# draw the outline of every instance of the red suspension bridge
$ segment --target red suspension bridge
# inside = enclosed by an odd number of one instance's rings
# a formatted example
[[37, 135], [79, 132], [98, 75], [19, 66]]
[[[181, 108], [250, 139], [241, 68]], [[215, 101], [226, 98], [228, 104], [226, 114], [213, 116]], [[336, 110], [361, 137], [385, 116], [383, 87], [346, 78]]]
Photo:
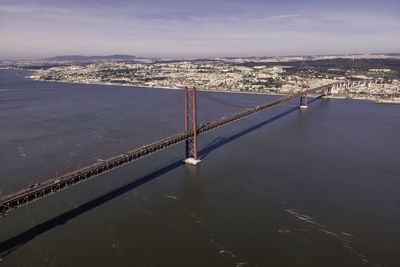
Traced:
[[300, 108], [307, 108], [307, 95], [312, 94], [325, 96], [330, 94], [332, 89], [339, 87], [349, 87], [357, 85], [346, 82], [341, 82], [310, 89], [305, 89], [300, 92], [282, 97], [267, 103], [250, 108], [244, 110], [229, 116], [223, 117], [220, 119], [197, 125], [196, 88], [185, 88], [184, 107], [185, 107], [184, 122], [184, 131], [141, 147], [96, 163], [65, 174], [61, 176], [55, 177], [33, 185], [27, 188], [13, 192], [0, 197], [0, 217], [4, 217], [11, 211], [45, 197], [83, 182], [102, 174], [177, 144], [185, 141], [185, 163], [193, 165], [199, 164], [197, 139], [199, 135], [246, 117], [253, 114], [281, 104], [300, 97]]

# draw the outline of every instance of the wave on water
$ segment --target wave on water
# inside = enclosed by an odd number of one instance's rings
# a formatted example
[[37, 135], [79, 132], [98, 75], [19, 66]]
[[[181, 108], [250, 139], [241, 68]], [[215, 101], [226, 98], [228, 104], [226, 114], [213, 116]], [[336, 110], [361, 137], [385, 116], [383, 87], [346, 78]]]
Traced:
[[177, 196], [173, 195], [166, 195], [166, 198], [177, 200], [179, 198]]
[[285, 211], [296, 217], [298, 219], [302, 221], [308, 222], [308, 223], [316, 225], [320, 226], [319, 225], [319, 224], [313, 220], [313, 218], [307, 215], [302, 214], [296, 210], [292, 209], [286, 209]]
[[[352, 234], [345, 232], [340, 231], [340, 232], [335, 231], [329, 228], [328, 226], [318, 223], [315, 219], [308, 215], [304, 214], [297, 210], [293, 209], [285, 209], [285, 211], [293, 216], [297, 219], [301, 221], [305, 222], [315, 227], [317, 231], [326, 234], [340, 242], [344, 248], [354, 255], [360, 258], [364, 262], [369, 263], [373, 263], [367, 259], [366, 256], [358, 252], [355, 247], [357, 244], [356, 240]], [[379, 264], [375, 263], [374, 266], [380, 266]]]

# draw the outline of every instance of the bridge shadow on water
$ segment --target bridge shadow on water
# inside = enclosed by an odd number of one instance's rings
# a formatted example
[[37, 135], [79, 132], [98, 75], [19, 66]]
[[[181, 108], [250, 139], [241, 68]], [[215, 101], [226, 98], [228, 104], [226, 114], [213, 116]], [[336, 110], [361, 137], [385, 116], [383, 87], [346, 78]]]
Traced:
[[208, 156], [209, 153], [218, 148], [239, 138], [254, 131], [283, 117], [299, 109], [297, 106], [275, 116], [250, 127], [231, 136], [226, 138], [220, 137], [218, 137], [205, 147], [199, 151], [199, 155], [200, 159], [203, 159]]
[[0, 257], [3, 258], [26, 243], [38, 236], [58, 226], [60, 226], [66, 223], [70, 220], [79, 216], [101, 205], [150, 181], [182, 165], [183, 164], [182, 160], [178, 160], [147, 175], [132, 182], [120, 187], [70, 210], [59, 215], [45, 222], [41, 223], [18, 235], [0, 243]]
[[[214, 150], [241, 137], [252, 132], [285, 116], [297, 110], [299, 110], [299, 106], [295, 106], [290, 109], [259, 123], [241, 131], [231, 136], [226, 138], [220, 137], [218, 137], [205, 147], [203, 149], [199, 150], [199, 155], [200, 159], [202, 159], [206, 158], [209, 153]], [[309, 105], [322, 98], [322, 96], [318, 96], [309, 101], [308, 104]]]
[[[136, 180], [111, 191], [105, 194], [87, 202], [77, 207], [63, 213], [51, 219], [37, 225], [19, 234], [0, 243], [0, 260], [36, 237], [50, 230], [63, 225], [69, 221], [105, 203], [124, 194], [173, 170], [183, 165], [182, 160], [177, 160], [151, 173]], [[200, 157], [204, 159], [210, 152], [220, 147], [241, 137], [277, 120], [299, 109], [295, 107], [257, 124], [226, 138], [217, 138], [199, 152]], [[316, 98], [309, 102], [310, 104], [320, 98]]]

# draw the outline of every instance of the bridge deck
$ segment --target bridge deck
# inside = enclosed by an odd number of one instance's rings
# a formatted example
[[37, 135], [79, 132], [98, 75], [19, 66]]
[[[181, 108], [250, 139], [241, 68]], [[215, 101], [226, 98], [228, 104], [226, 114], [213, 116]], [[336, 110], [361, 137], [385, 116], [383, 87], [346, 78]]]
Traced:
[[[53, 178], [29, 188], [12, 193], [5, 196], [0, 199], [0, 217], [7, 215], [8, 212], [42, 198], [75, 185], [129, 163], [184, 141], [193, 137], [193, 131], [182, 132], [158, 141], [113, 157], [66, 174], [59, 177]], [[197, 129], [198, 134], [205, 133], [214, 129], [277, 105], [287, 102], [302, 95], [328, 90], [334, 84], [330, 84], [283, 97], [265, 104], [257, 106], [217, 120], [200, 125]]]

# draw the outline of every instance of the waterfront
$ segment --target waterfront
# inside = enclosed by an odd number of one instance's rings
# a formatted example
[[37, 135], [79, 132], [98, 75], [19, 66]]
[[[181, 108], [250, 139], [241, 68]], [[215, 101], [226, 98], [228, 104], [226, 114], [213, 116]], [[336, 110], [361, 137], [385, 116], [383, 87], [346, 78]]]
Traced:
[[[10, 266], [26, 265], [37, 266], [105, 265], [170, 266], [228, 266], [246, 264], [250, 266], [337, 265], [394, 266], [399, 265], [398, 246], [400, 239], [400, 167], [396, 159], [400, 158], [400, 106], [378, 105], [364, 101], [321, 99], [312, 103], [308, 111], [301, 112], [295, 108], [297, 101], [263, 112], [200, 137], [203, 161], [197, 168], [181, 165], [183, 146], [179, 145], [16, 211], [0, 221], [0, 247], [13, 248], [3, 241], [11, 238], [15, 245], [25, 244], [3, 258], [3, 263]], [[54, 170], [73, 168], [76, 162], [85, 162], [123, 151], [129, 146], [135, 147], [182, 129], [181, 91], [36, 82], [24, 79], [14, 71], [1, 71], [0, 100], [1, 188], [7, 188], [34, 178], [54, 175]], [[220, 103], [199, 97], [199, 113], [204, 121], [273, 99], [262, 95], [212, 94]], [[229, 106], [222, 103], [241, 103]]]

